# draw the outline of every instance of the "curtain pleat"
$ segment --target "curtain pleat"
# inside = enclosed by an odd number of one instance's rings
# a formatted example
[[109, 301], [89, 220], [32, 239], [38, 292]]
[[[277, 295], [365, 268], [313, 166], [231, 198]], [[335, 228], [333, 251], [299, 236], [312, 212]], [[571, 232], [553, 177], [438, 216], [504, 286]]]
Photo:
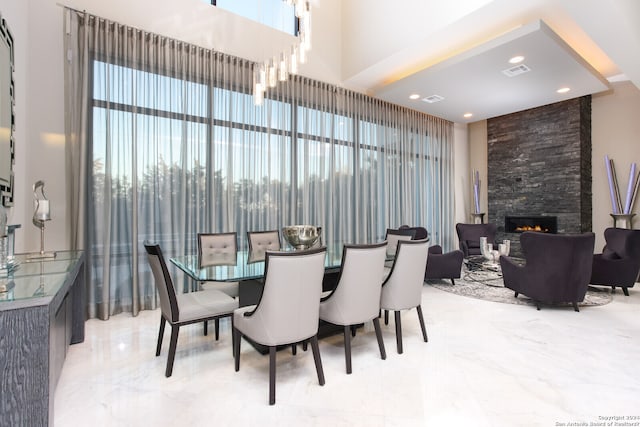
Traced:
[[[363, 243], [383, 240], [387, 229], [406, 224], [423, 226], [429, 230], [432, 242], [453, 248], [453, 194], [452, 123], [325, 83], [296, 75], [268, 90], [262, 106], [256, 106], [251, 93], [255, 63], [65, 8], [66, 101], [66, 125], [71, 239], [75, 248], [84, 248], [88, 259], [88, 316], [106, 319], [112, 314], [156, 308], [157, 298], [142, 242], [150, 240], [160, 243], [166, 257], [195, 253], [197, 233], [237, 231], [239, 248], [246, 249], [246, 231], [275, 230], [291, 224], [321, 225], [324, 244], [339, 242]], [[193, 285], [180, 272], [172, 270], [175, 286], [187, 292]]]

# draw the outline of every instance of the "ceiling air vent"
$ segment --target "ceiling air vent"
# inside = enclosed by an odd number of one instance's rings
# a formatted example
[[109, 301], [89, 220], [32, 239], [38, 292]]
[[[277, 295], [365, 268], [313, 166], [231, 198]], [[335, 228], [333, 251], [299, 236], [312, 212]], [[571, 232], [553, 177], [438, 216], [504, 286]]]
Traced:
[[513, 77], [530, 71], [531, 69], [527, 66], [524, 64], [520, 64], [515, 66], [508, 69], [502, 71], [502, 73], [509, 77]]
[[443, 100], [445, 98], [437, 94], [436, 96], [435, 94], [427, 97], [423, 98], [422, 97], [422, 101], [428, 103], [435, 103]]

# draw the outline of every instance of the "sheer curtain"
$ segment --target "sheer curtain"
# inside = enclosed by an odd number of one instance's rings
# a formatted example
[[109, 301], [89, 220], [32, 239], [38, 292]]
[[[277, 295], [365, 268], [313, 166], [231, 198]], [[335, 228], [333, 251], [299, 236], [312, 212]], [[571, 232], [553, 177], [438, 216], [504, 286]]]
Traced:
[[[89, 316], [104, 319], [115, 313], [156, 308], [156, 297], [142, 244], [147, 239], [159, 242], [166, 256], [194, 253], [197, 232], [237, 231], [241, 248], [246, 246], [245, 232], [280, 228], [285, 225], [302, 223], [322, 226], [325, 241], [371, 242], [383, 239], [386, 228], [403, 224], [422, 225], [430, 231], [432, 240], [450, 248], [453, 244], [452, 123], [304, 77], [293, 76], [270, 92], [263, 105], [255, 107], [251, 93], [254, 63], [133, 28], [85, 13], [65, 8], [66, 53], [66, 132], [72, 239], [77, 248], [85, 248], [88, 262]], [[184, 275], [173, 272], [179, 286], [186, 286]]]

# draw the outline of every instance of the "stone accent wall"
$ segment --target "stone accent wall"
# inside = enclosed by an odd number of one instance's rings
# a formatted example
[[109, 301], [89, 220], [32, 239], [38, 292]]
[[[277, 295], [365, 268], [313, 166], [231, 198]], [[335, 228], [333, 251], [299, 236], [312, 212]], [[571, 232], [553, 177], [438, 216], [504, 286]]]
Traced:
[[488, 147], [488, 219], [498, 226], [498, 241], [509, 238], [516, 253], [520, 250], [518, 235], [504, 234], [504, 215], [552, 215], [558, 217], [558, 233], [578, 233], [592, 230], [591, 146], [591, 96], [586, 96], [487, 120]]

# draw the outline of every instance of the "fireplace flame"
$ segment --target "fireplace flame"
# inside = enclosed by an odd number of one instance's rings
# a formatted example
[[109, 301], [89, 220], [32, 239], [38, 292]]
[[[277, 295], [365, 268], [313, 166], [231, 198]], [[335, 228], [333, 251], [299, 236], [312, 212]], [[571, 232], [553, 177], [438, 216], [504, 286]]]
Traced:
[[544, 229], [539, 225], [532, 226], [524, 225], [523, 226], [519, 226], [515, 228], [515, 231], [522, 232], [526, 231], [543, 232], [549, 232], [549, 229]]

